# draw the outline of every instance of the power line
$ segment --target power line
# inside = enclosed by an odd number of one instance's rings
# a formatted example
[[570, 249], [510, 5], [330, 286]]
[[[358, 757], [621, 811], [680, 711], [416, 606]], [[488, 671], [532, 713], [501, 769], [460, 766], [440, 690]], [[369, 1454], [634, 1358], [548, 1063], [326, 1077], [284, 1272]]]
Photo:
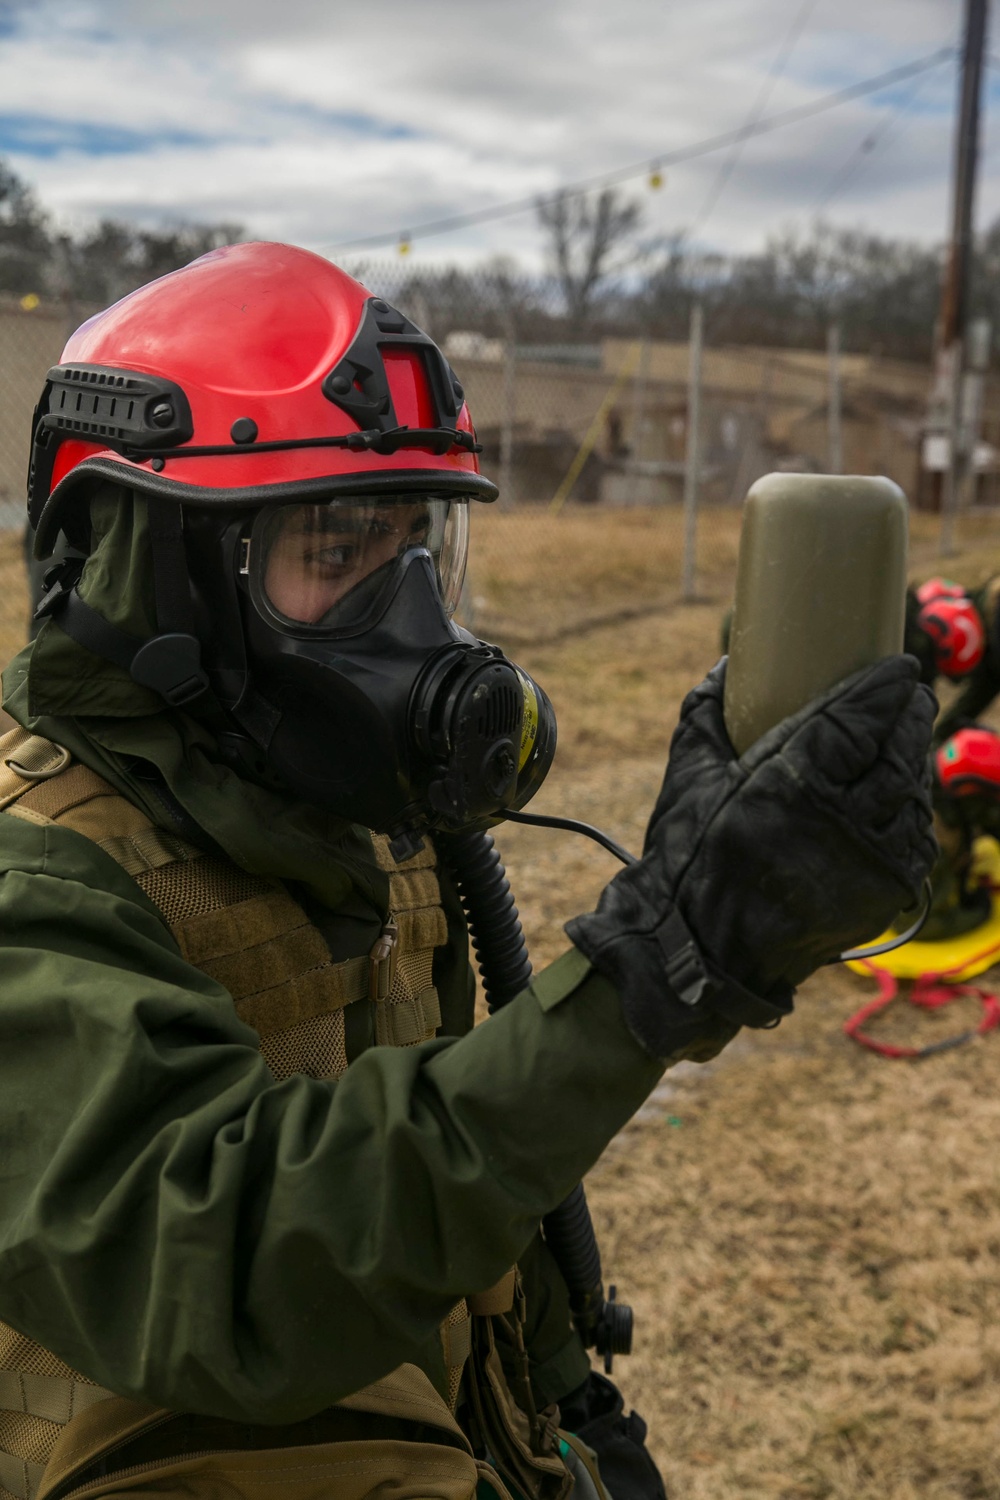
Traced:
[[[791, 107], [758, 121], [755, 125], [721, 133], [685, 148], [646, 157], [640, 162], [567, 185], [560, 191], [572, 195], [646, 176], [651, 167], [661, 169], [705, 156], [734, 143], [745, 132], [746, 138], [755, 137], [820, 114], [852, 100], [876, 93], [939, 66], [955, 56], [954, 46], [948, 46], [924, 57], [803, 104]], [[529, 197], [427, 223], [405, 231], [384, 232], [347, 241], [332, 242], [316, 247], [321, 252], [379, 248], [397, 244], [401, 238], [412, 240], [496, 220], [534, 209], [538, 194]]]
[[872, 153], [884, 138], [895, 117], [891, 115], [872, 131], [865, 136], [831, 180], [826, 190], [816, 203], [813, 211], [819, 215], [836, 198], [855, 174], [866, 157]]
[[692, 238], [701, 230], [715, 208], [737, 165], [744, 145], [762, 116], [774, 87], [784, 70], [817, 0], [803, 0], [778, 50], [746, 119], [710, 187], [700, 212], [686, 232], [687, 238]]
[[867, 158], [884, 141], [894, 125], [914, 108], [926, 78], [926, 73], [903, 100], [872, 130], [868, 132], [829, 182], [827, 188], [816, 203], [813, 212], [820, 214], [840, 194]]

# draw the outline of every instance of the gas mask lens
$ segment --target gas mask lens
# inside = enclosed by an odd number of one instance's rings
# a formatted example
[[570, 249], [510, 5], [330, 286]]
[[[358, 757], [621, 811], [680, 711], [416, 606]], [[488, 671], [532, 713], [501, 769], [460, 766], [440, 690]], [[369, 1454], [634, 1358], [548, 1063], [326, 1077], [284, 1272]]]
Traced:
[[426, 548], [433, 558], [443, 607], [450, 618], [458, 603], [464, 578], [468, 546], [468, 501], [405, 494], [378, 498], [341, 497], [322, 504], [272, 505], [257, 513], [242, 570], [249, 573], [252, 596], [285, 624], [339, 631], [350, 630], [375, 616], [391, 595], [404, 556], [413, 548]]

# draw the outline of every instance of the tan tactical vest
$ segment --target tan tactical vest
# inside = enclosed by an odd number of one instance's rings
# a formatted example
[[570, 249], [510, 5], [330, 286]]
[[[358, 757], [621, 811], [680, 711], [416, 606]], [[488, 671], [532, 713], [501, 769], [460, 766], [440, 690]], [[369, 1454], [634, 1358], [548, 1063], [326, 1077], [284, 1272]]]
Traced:
[[[143, 1491], [190, 1500], [272, 1500], [452, 1500], [471, 1500], [478, 1488], [511, 1500], [496, 1470], [478, 1460], [453, 1415], [467, 1361], [469, 1405], [490, 1452], [527, 1500], [566, 1500], [575, 1483], [585, 1497], [607, 1500], [591, 1453], [570, 1434], [556, 1433], [557, 1412], [535, 1413], [515, 1302], [520, 1287], [513, 1270], [494, 1287], [457, 1305], [440, 1330], [448, 1377], [448, 1404], [415, 1365], [407, 1365], [328, 1410], [329, 1442], [316, 1439], [316, 1417], [305, 1446], [295, 1446], [295, 1427], [267, 1431], [274, 1448], [252, 1442], [252, 1455], [231, 1445], [242, 1426], [181, 1415], [114, 1397], [34, 1342], [0, 1323], [0, 1500], [91, 1500]], [[374, 855], [390, 884], [390, 915], [370, 954], [334, 964], [322, 935], [279, 881], [254, 875], [159, 828], [96, 773], [47, 740], [17, 728], [0, 739], [0, 810], [34, 823], [54, 823], [89, 837], [124, 868], [164, 918], [184, 957], [227, 989], [240, 1018], [255, 1030], [271, 1074], [336, 1079], [348, 1068], [343, 1012], [357, 1000], [375, 1006], [375, 1044], [406, 1048], [434, 1036], [442, 1018], [431, 975], [434, 951], [448, 940], [432, 846], [397, 866], [383, 837], [373, 835]], [[524, 1415], [508, 1390], [493, 1338], [492, 1321], [514, 1314], [507, 1331], [519, 1351]], [[352, 1436], [352, 1412], [420, 1427], [419, 1442]]]
[[[376, 1044], [406, 1046], [433, 1037], [442, 1017], [432, 979], [433, 951], [448, 939], [432, 847], [397, 867], [382, 836], [372, 835], [375, 858], [390, 880], [389, 920], [369, 954], [335, 964], [320, 932], [278, 881], [254, 876], [162, 829], [94, 772], [51, 742], [18, 729], [0, 739], [0, 810], [32, 822], [65, 826], [93, 840], [126, 871], [161, 913], [185, 958], [228, 989], [239, 1017], [258, 1033], [261, 1052], [277, 1079], [296, 1073], [337, 1080], [348, 1066], [344, 1017], [345, 1007], [363, 999], [374, 1005]], [[414, 1496], [460, 1500], [483, 1479], [505, 1500], [510, 1499], [494, 1472], [476, 1464], [453, 1416], [464, 1367], [472, 1349], [483, 1389], [472, 1399], [481, 1428], [524, 1493], [538, 1500], [561, 1500], [572, 1483], [542, 1419], [531, 1432], [503, 1382], [489, 1321], [512, 1308], [516, 1273], [512, 1272], [495, 1288], [456, 1307], [440, 1330], [451, 1399], [446, 1406], [423, 1373], [410, 1365], [332, 1408], [383, 1412], [438, 1427], [446, 1441], [443, 1458], [432, 1443], [413, 1444], [407, 1477]], [[162, 1438], [164, 1422], [206, 1422], [125, 1402], [81, 1375], [45, 1349], [0, 1322], [0, 1500], [43, 1500], [96, 1453], [120, 1448], [131, 1417], [139, 1436], [129, 1441], [141, 1458], [147, 1429]], [[339, 1442], [322, 1446], [325, 1496], [359, 1500], [378, 1484], [383, 1461], [397, 1500], [410, 1493], [397, 1472], [403, 1456], [385, 1452], [386, 1444]], [[285, 1442], [270, 1458], [273, 1486], [284, 1498], [296, 1494], [287, 1467], [295, 1450]], [[246, 1478], [247, 1487], [267, 1488], [265, 1452], [256, 1447]], [[213, 1489], [220, 1476], [200, 1470], [180, 1487], [187, 1496]], [[141, 1463], [152, 1488], [163, 1488], [156, 1465]], [[103, 1496], [120, 1487], [104, 1477], [93, 1492]], [[230, 1463], [224, 1487], [241, 1487]], [[309, 1471], [317, 1470], [317, 1446], [311, 1442]]]

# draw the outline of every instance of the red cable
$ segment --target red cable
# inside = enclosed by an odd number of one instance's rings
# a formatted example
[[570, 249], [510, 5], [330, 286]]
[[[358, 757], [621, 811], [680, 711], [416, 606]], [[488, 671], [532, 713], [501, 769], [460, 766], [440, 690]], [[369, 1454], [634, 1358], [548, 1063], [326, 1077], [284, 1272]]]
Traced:
[[[1000, 1025], [1000, 996], [990, 991], [974, 986], [947, 983], [947, 976], [967, 967], [975, 958], [943, 971], [927, 971], [915, 980], [911, 991], [901, 997], [898, 983], [894, 976], [871, 961], [865, 961], [865, 966], [872, 974], [879, 986], [879, 995], [862, 1007], [844, 1023], [843, 1031], [856, 1042], [881, 1056], [896, 1059], [902, 1058], [919, 1059], [956, 1047], [978, 1035], [983, 1035]], [[901, 1046], [879, 1041], [863, 1030], [865, 1023], [874, 1015], [887, 1008], [896, 998], [904, 998], [919, 1008], [930, 1009], [940, 1008], [961, 996], [979, 997], [983, 1008], [979, 1024], [974, 1028], [921, 1048]], [[998, 943], [975, 957], [983, 957], [1000, 948]]]

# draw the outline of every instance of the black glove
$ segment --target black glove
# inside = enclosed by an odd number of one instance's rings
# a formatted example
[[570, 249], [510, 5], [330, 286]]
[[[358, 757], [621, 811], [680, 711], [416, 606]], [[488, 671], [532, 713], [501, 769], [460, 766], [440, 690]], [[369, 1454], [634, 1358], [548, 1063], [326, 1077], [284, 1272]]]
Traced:
[[877, 936], [900, 910], [916, 903], [937, 851], [932, 826], [928, 750], [936, 705], [912, 657], [896, 656], [862, 670], [778, 725], [738, 759], [725, 731], [722, 712], [725, 660], [686, 698], [640, 861], [620, 872], [603, 891], [596, 912], [566, 924], [571, 941], [617, 986], [631, 1030], [654, 1056], [666, 1057], [676, 1049], [677, 1032], [708, 1012], [739, 1024], [770, 1026], [790, 1010], [795, 984], [843, 950]]
[[623, 1396], [612, 1381], [592, 1370], [586, 1382], [559, 1402], [561, 1425], [579, 1437], [595, 1453], [601, 1478], [613, 1500], [666, 1500], [663, 1480], [645, 1444], [647, 1425], [636, 1411], [625, 1414]]

